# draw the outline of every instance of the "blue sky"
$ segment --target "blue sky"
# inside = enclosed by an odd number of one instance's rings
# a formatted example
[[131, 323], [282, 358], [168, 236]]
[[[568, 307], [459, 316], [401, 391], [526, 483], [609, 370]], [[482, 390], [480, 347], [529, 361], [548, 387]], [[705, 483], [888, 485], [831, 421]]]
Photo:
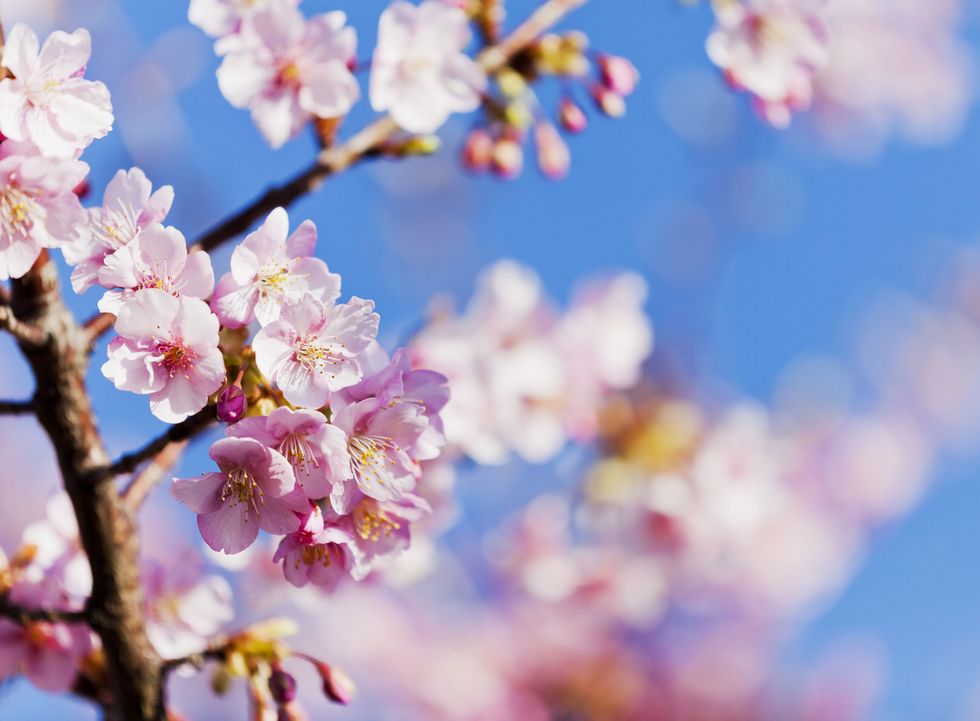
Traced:
[[[686, 376], [717, 382], [765, 402], [788, 364], [809, 353], [850, 360], [860, 317], [884, 291], [927, 292], [944, 258], [975, 239], [979, 228], [980, 122], [975, 111], [959, 139], [936, 149], [892, 143], [876, 158], [856, 164], [828, 153], [803, 126], [782, 133], [761, 125], [743, 101], [723, 91], [702, 50], [710, 19], [705, 8], [683, 9], [666, 0], [593, 1], [566, 24], [588, 30], [594, 47], [630, 56], [644, 78], [622, 121], [594, 118], [588, 132], [572, 140], [573, 170], [568, 181], [546, 182], [532, 168], [512, 184], [464, 176], [451, 154], [402, 164], [379, 163], [342, 175], [290, 210], [295, 223], [309, 216], [320, 228], [319, 254], [344, 278], [345, 293], [376, 299], [390, 343], [420, 318], [432, 294], [445, 291], [464, 299], [481, 266], [511, 256], [539, 270], [550, 293], [565, 299], [578, 278], [603, 269], [631, 268], [645, 275], [651, 287], [649, 306], [661, 349], [669, 349]], [[909, 519], [875, 537], [867, 562], [850, 587], [799, 642], [802, 657], [842, 637], [871, 634], [881, 640], [891, 659], [891, 676], [882, 715], [900, 720], [955, 718], [954, 710], [980, 676], [980, 569], [972, 560], [980, 546], [980, 459], [962, 456], [946, 462], [930, 496]], [[145, 108], [120, 112], [116, 131], [85, 153], [98, 191], [119, 167], [140, 164], [155, 183], [173, 183], [177, 197], [169, 220], [191, 238], [274, 182], [305, 166], [315, 149], [306, 136], [275, 152], [264, 145], [246, 113], [232, 109], [220, 96], [212, 73], [217, 64], [203, 35], [185, 25], [186, 2], [159, 0], [74, 2], [69, 26], [91, 24], [95, 51], [88, 75], [106, 80], [116, 97], [149, 84], [136, 61], [148, 51], [173, 64], [180, 83], [178, 124], [153, 125]], [[141, 398], [115, 393], [94, 368], [91, 382], [114, 450], [127, 449], [158, 428]], [[306, 0], [306, 12], [344, 8], [359, 31], [361, 56], [368, 56], [381, 0]], [[37, 697], [19, 686], [0, 707], [0, 720], [19, 718]], [[691, 77], [705, 89], [703, 105], [677, 95], [678, 78]], [[716, 142], [692, 143], [683, 136], [703, 132], [708, 116], [718, 123]], [[364, 102], [347, 123], [358, 128], [370, 114]], [[469, 122], [461, 118], [445, 130], [457, 142]], [[531, 0], [510, 0], [514, 20], [532, 6]], [[76, 302], [80, 314], [94, 309], [94, 293]]]

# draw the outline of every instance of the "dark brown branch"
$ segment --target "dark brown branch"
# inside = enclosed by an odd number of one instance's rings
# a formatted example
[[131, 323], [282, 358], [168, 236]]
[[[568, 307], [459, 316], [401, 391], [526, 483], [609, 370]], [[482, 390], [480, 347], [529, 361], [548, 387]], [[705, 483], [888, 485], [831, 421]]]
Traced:
[[100, 480], [117, 476], [135, 471], [140, 464], [163, 451], [170, 445], [188, 440], [199, 433], [216, 420], [214, 406], [207, 406], [203, 410], [179, 423], [171, 426], [163, 433], [150, 441], [142, 447], [120, 457], [114, 462], [93, 470], [92, 478]]
[[31, 326], [20, 321], [16, 316], [12, 308], [7, 305], [0, 305], [0, 328], [9, 332], [20, 345], [28, 345], [34, 347], [41, 347], [47, 340], [45, 334], [39, 329]]
[[6, 594], [0, 594], [0, 616], [8, 618], [23, 626], [27, 625], [32, 622], [54, 622], [79, 623], [87, 621], [87, 614], [85, 610], [72, 611], [34, 608], [30, 608], [11, 602]]
[[109, 465], [85, 385], [88, 356], [88, 338], [75, 321], [62, 300], [57, 269], [44, 252], [27, 276], [12, 282], [12, 306], [23, 323], [45, 334], [49, 341], [42, 346], [21, 342], [20, 346], [33, 371], [36, 383], [36, 409], [38, 420], [52, 441], [65, 487], [78, 522], [80, 540], [93, 571], [93, 586], [88, 608], [88, 622], [101, 640], [108, 666], [109, 687], [116, 716], [129, 721], [162, 721], [165, 717], [162, 692], [161, 661], [147, 638], [143, 607], [144, 601], [140, 577], [139, 540], [133, 517], [110, 480], [97, 478], [96, 471]]
[[139, 509], [151, 491], [159, 484], [178, 461], [190, 441], [186, 440], [172, 443], [164, 446], [137, 475], [136, 474], [122, 492], [123, 499], [133, 511]]
[[33, 413], [35, 409], [33, 400], [26, 400], [24, 401], [0, 401], [0, 415], [24, 415]]

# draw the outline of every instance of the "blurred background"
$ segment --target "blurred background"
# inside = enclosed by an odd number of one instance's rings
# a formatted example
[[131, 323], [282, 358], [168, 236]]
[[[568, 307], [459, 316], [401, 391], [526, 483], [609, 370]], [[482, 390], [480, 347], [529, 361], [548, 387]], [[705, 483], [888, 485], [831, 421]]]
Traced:
[[[853, 6], [878, 7], [884, 29], [869, 23], [823, 80], [813, 110], [782, 131], [767, 126], [709, 63], [703, 47], [713, 21], [709, 8], [656, 0], [594, 1], [564, 23], [587, 32], [593, 47], [630, 58], [642, 76], [622, 121], [594, 116], [586, 132], [571, 139], [572, 173], [561, 183], [544, 179], [528, 160], [522, 177], [510, 182], [466, 175], [457, 156], [472, 119], [456, 116], [444, 130], [444, 151], [431, 158], [369, 164], [334, 179], [289, 210], [294, 225], [308, 216], [320, 230], [317, 254], [343, 277], [344, 292], [376, 300], [389, 349], [413, 336], [439, 295], [464, 307], [483, 268], [510, 258], [539, 274], [544, 292], [563, 307], [583, 279], [603, 273], [634, 270], [649, 287], [645, 306], [657, 339], [641, 390], [625, 396], [637, 419], [667, 396], [701, 408], [707, 426], [725, 422], [727, 408], [764, 406], [779, 434], [816, 418], [833, 420], [847, 441], [856, 431], [840, 418], [915, 419], [913, 448], [893, 434], [880, 455], [873, 444], [859, 463], [892, 465], [889, 478], [903, 479], [887, 523], [869, 524], [824, 585], [825, 567], [810, 553], [784, 559], [796, 583], [820, 586], [780, 629], [768, 667], [778, 683], [765, 705], [818, 686], [860, 708], [853, 718], [980, 720], [980, 567], [973, 561], [980, 549], [980, 325], [978, 321], [980, 124], [975, 101], [979, 6], [965, 0], [861, 1]], [[272, 152], [246, 115], [225, 103], [213, 78], [218, 62], [206, 36], [186, 21], [186, 3], [173, 0], [0, 0], [0, 17], [6, 27], [21, 19], [40, 31], [89, 27], [94, 51], [88, 74], [110, 86], [117, 119], [113, 132], [86, 152], [95, 203], [116, 169], [139, 165], [156, 185], [173, 184], [177, 197], [168, 220], [191, 239], [267, 187], [305, 167], [316, 151], [311, 134]], [[553, 492], [575, 498], [598, 457], [630, 454], [615, 426], [597, 443], [571, 444], [544, 465], [515, 459], [501, 466], [459, 468], [454, 491], [459, 517], [436, 542], [448, 552], [423, 582], [390, 596], [352, 587], [311, 612], [324, 622], [321, 653], [344, 658], [342, 628], [413, 626], [403, 643], [489, 647], [496, 622], [467, 609], [493, 596], [493, 537], [534, 498]], [[43, 478], [32, 478], [46, 440], [29, 422], [3, 419], [4, 485], [22, 487], [35, 513], [0, 507], [0, 543], [12, 546], [58, 481], [50, 459]], [[313, 718], [478, 718], [456, 711], [412, 713], [383, 677], [398, 664], [367, 662], [348, 650], [348, 665], [363, 695], [349, 710], [314, 706]], [[132, 448], [161, 428], [141, 397], [116, 392], [94, 364], [90, 383], [113, 453]], [[49, 699], [17, 681], [0, 689], [0, 720], [90, 718], [94, 712], [68, 699]], [[689, 666], [708, 687], [754, 668], [753, 625], [741, 623], [707, 642], [728, 660]], [[384, 1], [303, 0], [306, 14], [342, 8], [358, 31], [360, 57], [369, 57]], [[176, 527], [193, 537], [193, 518], [160, 491], [144, 514], [150, 549], [163, 552]], [[30, 375], [3, 338], [2, 396], [22, 397]], [[852, 711], [791, 700], [801, 719], [845, 719]], [[663, 666], [678, 642], [652, 630], [629, 641], [629, 653], [643, 654], [646, 633], [659, 634], [656, 666]], [[234, 702], [202, 703], [198, 716], [191, 700], [181, 703], [191, 718], [233, 717]], [[619, 718], [753, 718], [755, 713], [657, 712]], [[417, 610], [448, 607], [467, 620], [451, 631], [428, 629], [437, 613]], [[177, 471], [194, 474], [206, 463], [206, 446], [194, 444]], [[534, 0], [508, 0], [509, 24], [529, 13]], [[588, 625], [575, 615], [564, 630], [587, 646]], [[361, 126], [371, 115], [363, 100], [340, 132]], [[95, 311], [96, 293], [71, 300], [82, 317]], [[412, 657], [412, 650], [375, 644], [373, 652]], [[610, 709], [555, 719], [618, 718]], [[216, 273], [224, 272], [231, 247], [214, 255]], [[545, 85], [539, 94], [553, 108], [559, 88]], [[689, 624], [674, 617], [671, 634], [682, 638]], [[355, 621], [344, 613], [377, 616]]]

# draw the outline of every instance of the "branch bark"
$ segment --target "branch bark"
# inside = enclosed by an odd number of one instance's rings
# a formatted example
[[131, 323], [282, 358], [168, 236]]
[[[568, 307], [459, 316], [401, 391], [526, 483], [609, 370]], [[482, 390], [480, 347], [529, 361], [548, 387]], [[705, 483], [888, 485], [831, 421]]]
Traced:
[[7, 617], [23, 627], [32, 622], [52, 622], [81, 623], [87, 621], [87, 614], [86, 610], [71, 611], [48, 609], [30, 608], [11, 602], [6, 594], [1, 594], [0, 599], [0, 616]]
[[24, 415], [33, 413], [35, 408], [33, 400], [25, 400], [23, 401], [0, 401], [0, 415]]

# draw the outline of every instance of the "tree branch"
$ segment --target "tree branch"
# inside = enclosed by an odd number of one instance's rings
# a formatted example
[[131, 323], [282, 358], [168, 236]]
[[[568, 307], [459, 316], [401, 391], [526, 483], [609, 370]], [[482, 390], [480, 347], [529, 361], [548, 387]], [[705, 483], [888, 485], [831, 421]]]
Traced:
[[33, 400], [25, 400], [23, 401], [0, 401], [0, 415], [24, 415], [34, 413], [35, 408]]
[[22, 626], [25, 626], [32, 622], [50, 622], [81, 623], [87, 621], [87, 612], [83, 610], [71, 611], [47, 609], [30, 608], [11, 602], [7, 594], [0, 594], [0, 616], [8, 618]]
[[[269, 189], [241, 209], [201, 235], [191, 249], [210, 251], [227, 241], [242, 234], [276, 207], [287, 207], [301, 197], [318, 189], [327, 178], [340, 173], [367, 157], [371, 157], [400, 129], [390, 115], [385, 115], [362, 129], [343, 143], [322, 150], [314, 163], [288, 181]], [[584, 4], [589, 0], [547, 0], [497, 45], [490, 46], [478, 54], [476, 61], [486, 73], [491, 74], [505, 67], [513, 57], [574, 9]], [[84, 324], [91, 344], [112, 327], [115, 316], [103, 313], [92, 317]]]
[[122, 492], [122, 498], [134, 512], [139, 509], [149, 494], [164, 478], [177, 462], [190, 441], [184, 440], [165, 445], [151, 460], [143, 470], [132, 479]]
[[9, 332], [20, 345], [24, 346], [39, 347], [45, 344], [47, 339], [44, 333], [39, 328], [33, 327], [20, 321], [16, 316], [12, 308], [8, 305], [0, 305], [0, 328]]

